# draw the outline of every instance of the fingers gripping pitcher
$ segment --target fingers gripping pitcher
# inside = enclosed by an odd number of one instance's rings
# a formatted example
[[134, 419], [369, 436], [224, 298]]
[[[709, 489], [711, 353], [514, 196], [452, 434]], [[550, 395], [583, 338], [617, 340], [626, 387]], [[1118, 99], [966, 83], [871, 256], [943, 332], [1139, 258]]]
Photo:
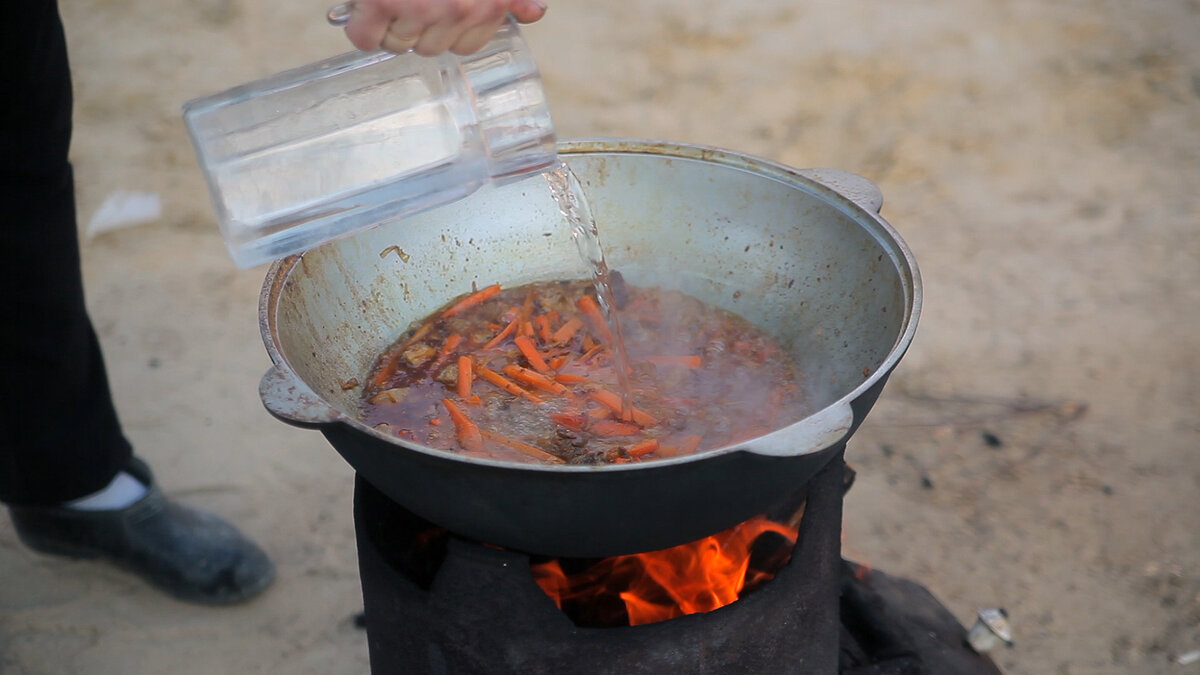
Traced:
[[352, 52], [188, 102], [184, 107], [184, 118], [209, 190], [225, 243], [239, 268], [256, 266], [383, 223], [461, 199], [488, 183], [505, 184], [546, 170], [557, 164], [554, 129], [534, 59], [511, 16], [486, 46], [475, 54], [430, 57], [382, 52]]

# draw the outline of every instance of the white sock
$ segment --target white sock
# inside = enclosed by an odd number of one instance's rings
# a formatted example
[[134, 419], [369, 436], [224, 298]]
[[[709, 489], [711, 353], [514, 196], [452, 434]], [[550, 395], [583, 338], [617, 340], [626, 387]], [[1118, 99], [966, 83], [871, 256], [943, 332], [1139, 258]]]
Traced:
[[142, 498], [148, 491], [148, 487], [127, 473], [121, 470], [105, 488], [84, 497], [65, 503], [64, 506], [75, 509], [92, 511], [99, 510], [115, 510], [124, 508], [131, 505]]

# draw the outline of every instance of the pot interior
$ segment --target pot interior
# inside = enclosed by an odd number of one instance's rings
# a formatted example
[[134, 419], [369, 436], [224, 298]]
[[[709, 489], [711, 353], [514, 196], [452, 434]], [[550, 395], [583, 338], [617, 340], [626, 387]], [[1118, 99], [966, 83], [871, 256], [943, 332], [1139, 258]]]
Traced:
[[[628, 282], [679, 290], [744, 316], [777, 338], [801, 366], [811, 411], [818, 410], [868, 385], [895, 365], [911, 337], [917, 281], [911, 258], [891, 228], [875, 214], [830, 189], [785, 168], [733, 154], [643, 142], [564, 144], [562, 157], [579, 177], [595, 216], [610, 267], [621, 271]], [[352, 377], [363, 381], [374, 359], [408, 327], [459, 294], [497, 282], [508, 287], [536, 281], [585, 278], [589, 275], [542, 176], [497, 188], [487, 187], [454, 204], [378, 227], [275, 264], [275, 294], [264, 290], [263, 307], [266, 335], [293, 372], [327, 403], [353, 419], [360, 390], [342, 388]]]

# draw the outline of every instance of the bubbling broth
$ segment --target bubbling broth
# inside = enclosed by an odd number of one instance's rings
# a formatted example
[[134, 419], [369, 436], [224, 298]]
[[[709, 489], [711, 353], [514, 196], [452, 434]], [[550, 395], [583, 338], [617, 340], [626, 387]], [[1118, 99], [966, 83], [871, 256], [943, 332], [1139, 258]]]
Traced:
[[788, 353], [760, 329], [733, 313], [673, 290], [627, 284], [613, 271], [614, 300], [621, 317], [633, 408], [623, 405], [611, 336], [590, 280], [548, 282], [503, 289], [497, 284], [462, 296], [413, 326], [378, 358], [363, 388], [360, 419], [379, 431], [443, 451], [510, 461], [580, 464], [626, 463], [685, 455], [759, 436], [799, 420], [807, 413], [799, 375]]

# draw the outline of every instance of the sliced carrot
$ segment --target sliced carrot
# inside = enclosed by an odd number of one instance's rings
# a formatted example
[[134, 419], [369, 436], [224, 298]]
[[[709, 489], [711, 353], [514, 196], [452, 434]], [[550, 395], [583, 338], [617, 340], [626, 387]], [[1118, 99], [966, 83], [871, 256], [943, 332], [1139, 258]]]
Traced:
[[535, 292], [533, 288], [528, 288], [521, 309], [521, 318], [527, 321], [531, 317], [534, 310], [535, 300]]
[[[606, 389], [597, 389], [589, 392], [589, 396], [598, 402], [607, 407], [619, 416], [624, 415], [622, 398], [620, 396]], [[659, 422], [656, 418], [635, 407], [632, 407], [630, 420], [644, 427], [656, 426]]]
[[605, 437], [618, 436], [631, 436], [641, 433], [641, 428], [633, 424], [604, 419], [590, 421], [586, 428], [587, 431], [596, 435]]
[[518, 451], [528, 456], [544, 461], [559, 463], [563, 463], [564, 460], [556, 456], [531, 445], [488, 430], [481, 430], [481, 435], [488, 439]]
[[570, 357], [565, 355], [550, 358], [547, 360], [547, 364], [551, 369], [556, 371], [560, 369], [570, 361]]
[[496, 346], [515, 331], [519, 323], [519, 319], [513, 319], [508, 323], [506, 327], [480, 348], [482, 350], [487, 350]]
[[590, 360], [597, 355], [605, 350], [605, 344], [595, 344], [582, 354], [579, 360], [585, 362]]
[[465, 400], [470, 398], [471, 394], [473, 378], [473, 360], [468, 356], [463, 355], [458, 357], [457, 393], [459, 397]]
[[514, 338], [514, 343], [534, 369], [540, 372], [548, 372], [550, 368], [537, 350], [536, 346], [531, 338], [524, 335]]
[[702, 441], [702, 437], [698, 435], [687, 435], [680, 441], [678, 453], [680, 455], [689, 455], [695, 453], [698, 448], [701, 441]]
[[548, 417], [555, 422], [570, 429], [582, 431], [588, 422], [586, 415], [575, 413], [551, 413]]
[[457, 333], [452, 333], [445, 339], [436, 356], [430, 370], [437, 371], [446, 360], [452, 355], [454, 351], [463, 341], [463, 336]]
[[662, 355], [646, 357], [644, 360], [649, 362], [657, 366], [669, 366], [682, 367], [694, 369], [702, 367], [703, 363], [701, 355]]
[[556, 394], [568, 394], [569, 390], [563, 385], [539, 373], [514, 364], [508, 364], [503, 367], [503, 372], [510, 377], [523, 383]]
[[522, 307], [515, 305], [511, 305], [499, 316], [499, 320], [506, 324], [514, 319], [520, 319], [522, 316]]
[[542, 403], [542, 399], [509, 380], [503, 376], [482, 365], [476, 365], [475, 372], [481, 377], [510, 393], [518, 396], [522, 396], [536, 403]]
[[501, 291], [501, 285], [497, 283], [477, 291], [469, 295], [442, 312], [440, 318], [448, 318], [457, 315], [482, 303], [498, 295]]
[[676, 457], [679, 453], [679, 446], [675, 445], [660, 445], [659, 448], [655, 451], [655, 455], [660, 458]]
[[534, 318], [533, 323], [536, 330], [537, 336], [543, 343], [550, 343], [552, 333], [550, 323], [550, 317], [546, 314], [541, 314]]
[[583, 295], [577, 302], [577, 306], [581, 309], [588, 318], [592, 325], [592, 329], [607, 343], [612, 343], [612, 336], [609, 330], [606, 319], [599, 305], [594, 298], [588, 295]]
[[587, 377], [580, 375], [568, 373], [557, 373], [553, 378], [558, 382], [564, 384], [576, 384], [590, 382]]
[[394, 374], [396, 370], [401, 351], [400, 349], [396, 349], [393, 353], [389, 354], [372, 379], [372, 385], [377, 389], [382, 389], [387, 382]]
[[439, 359], [447, 357], [454, 351], [463, 340], [463, 336], [457, 333], [451, 333], [443, 343], [439, 351]]
[[630, 446], [627, 450], [628, 454], [636, 458], [639, 458], [647, 454], [654, 452], [659, 449], [659, 443], [658, 439], [647, 439]]
[[583, 322], [578, 317], [573, 317], [569, 319], [550, 336], [550, 342], [566, 342], [572, 339], [578, 331], [583, 326]]
[[479, 428], [454, 401], [445, 397], [442, 401], [456, 427], [456, 437], [458, 441], [465, 449], [478, 452], [483, 450], [483, 438]]

